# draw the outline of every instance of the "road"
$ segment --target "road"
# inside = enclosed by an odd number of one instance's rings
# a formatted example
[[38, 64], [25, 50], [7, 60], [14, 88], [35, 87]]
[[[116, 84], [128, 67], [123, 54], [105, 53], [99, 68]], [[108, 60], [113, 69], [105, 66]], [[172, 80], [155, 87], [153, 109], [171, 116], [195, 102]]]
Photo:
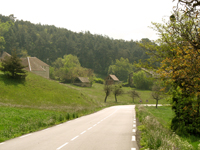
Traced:
[[123, 106], [113, 106], [102, 110], [95, 113], [72, 120], [47, 129], [32, 133], [13, 139], [0, 143], [0, 150], [138, 150], [138, 147], [136, 143], [136, 130], [135, 105], [125, 105]]

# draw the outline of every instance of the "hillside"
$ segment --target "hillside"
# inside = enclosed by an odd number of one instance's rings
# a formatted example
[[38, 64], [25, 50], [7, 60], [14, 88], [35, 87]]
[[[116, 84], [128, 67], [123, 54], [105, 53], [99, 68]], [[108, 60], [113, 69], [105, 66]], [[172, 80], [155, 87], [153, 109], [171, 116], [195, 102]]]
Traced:
[[14, 80], [5, 78], [3, 74], [0, 74], [0, 93], [1, 97], [0, 101], [0, 105], [5, 106], [17, 107], [28, 108], [34, 108], [46, 110], [50, 110], [69, 111], [67, 112], [76, 111], [80, 111], [84, 109], [89, 109], [97, 107], [101, 107], [101, 105], [79, 91], [73, 89], [54, 81], [43, 78], [32, 73], [29, 73], [27, 77], [25, 82], [16, 81]]
[[4, 50], [9, 53], [14, 49], [16, 49], [18, 53], [24, 56], [28, 55], [34, 57], [36, 57], [48, 64], [51, 65], [57, 58], [61, 58], [65, 55], [70, 54], [77, 56], [80, 62], [82, 67], [93, 69], [95, 73], [107, 74], [109, 66], [117, 59], [120, 59], [121, 57], [129, 59], [130, 63], [137, 62], [141, 59], [143, 61], [149, 57], [145, 52], [145, 49], [139, 46], [136, 41], [115, 40], [106, 36], [98, 35], [94, 35], [87, 31], [78, 33], [70, 31], [70, 30], [49, 25], [34, 24], [30, 22], [21, 20], [16, 20], [11, 18], [7, 16], [2, 16], [0, 13], [0, 18], [1, 22], [6, 22], [10, 21], [12, 24], [8, 31], [3, 34], [5, 41]]

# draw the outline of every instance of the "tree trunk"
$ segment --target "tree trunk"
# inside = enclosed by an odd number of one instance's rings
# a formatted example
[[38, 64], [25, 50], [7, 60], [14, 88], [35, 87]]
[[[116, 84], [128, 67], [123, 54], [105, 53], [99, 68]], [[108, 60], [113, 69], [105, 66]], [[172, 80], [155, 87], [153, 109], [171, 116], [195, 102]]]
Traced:
[[156, 107], [157, 109], [158, 101], [158, 100], [156, 100]]
[[117, 102], [117, 96], [115, 94], [115, 102]]
[[199, 118], [200, 113], [199, 115], [200, 103], [200, 95], [198, 93], [197, 98], [197, 106], [198, 104], [197, 109], [197, 115]]
[[106, 103], [107, 98], [107, 94], [104, 101]]

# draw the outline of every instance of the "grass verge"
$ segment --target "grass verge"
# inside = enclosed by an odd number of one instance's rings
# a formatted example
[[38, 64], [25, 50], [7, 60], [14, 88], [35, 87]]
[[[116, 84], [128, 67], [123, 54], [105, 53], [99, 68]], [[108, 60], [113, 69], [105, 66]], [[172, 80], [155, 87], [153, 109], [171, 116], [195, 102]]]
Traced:
[[[140, 145], [143, 147], [142, 150], [147, 149], [166, 150], [178, 149], [185, 150], [190, 150], [197, 149], [191, 145], [187, 140], [182, 138], [173, 132], [169, 129], [168, 124], [172, 116], [168, 115], [167, 119], [163, 119], [161, 124], [158, 120], [161, 120], [162, 117], [163, 118], [167, 115], [160, 115], [160, 114], [156, 117], [152, 114], [156, 114], [156, 113], [152, 111], [148, 111], [149, 107], [139, 106], [139, 104], [136, 108], [137, 117], [138, 117], [141, 124], [142, 125], [138, 126], [138, 130], [142, 131], [142, 133], [140, 141]], [[160, 112], [161, 108], [161, 106], [159, 110]], [[160, 118], [160, 119], [156, 119], [159, 118]]]

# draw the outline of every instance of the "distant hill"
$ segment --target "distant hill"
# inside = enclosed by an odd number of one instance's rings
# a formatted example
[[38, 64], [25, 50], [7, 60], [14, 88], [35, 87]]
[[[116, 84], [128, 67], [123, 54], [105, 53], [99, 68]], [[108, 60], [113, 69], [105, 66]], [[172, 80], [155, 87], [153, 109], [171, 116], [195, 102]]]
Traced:
[[6, 41], [5, 50], [6, 52], [11, 53], [11, 50], [15, 48], [20, 53], [26, 54], [26, 51], [29, 56], [33, 56], [38, 58], [46, 63], [50, 65], [58, 58], [68, 54], [76, 55], [78, 57], [82, 67], [91, 68], [97, 73], [103, 74], [107, 74], [108, 68], [116, 59], [120, 59], [121, 57], [128, 58], [132, 64], [135, 60], [137, 63], [140, 59], [144, 61], [149, 57], [145, 54], [145, 50], [142, 48], [134, 41], [115, 40], [106, 36], [98, 35], [92, 35], [89, 31], [77, 33], [63, 28], [58, 28], [52, 25], [48, 25], [34, 24], [30, 22], [21, 20], [16, 20], [12, 17], [0, 15], [1, 22], [11, 21], [15, 23], [10, 29], [10, 30], [3, 35]]

